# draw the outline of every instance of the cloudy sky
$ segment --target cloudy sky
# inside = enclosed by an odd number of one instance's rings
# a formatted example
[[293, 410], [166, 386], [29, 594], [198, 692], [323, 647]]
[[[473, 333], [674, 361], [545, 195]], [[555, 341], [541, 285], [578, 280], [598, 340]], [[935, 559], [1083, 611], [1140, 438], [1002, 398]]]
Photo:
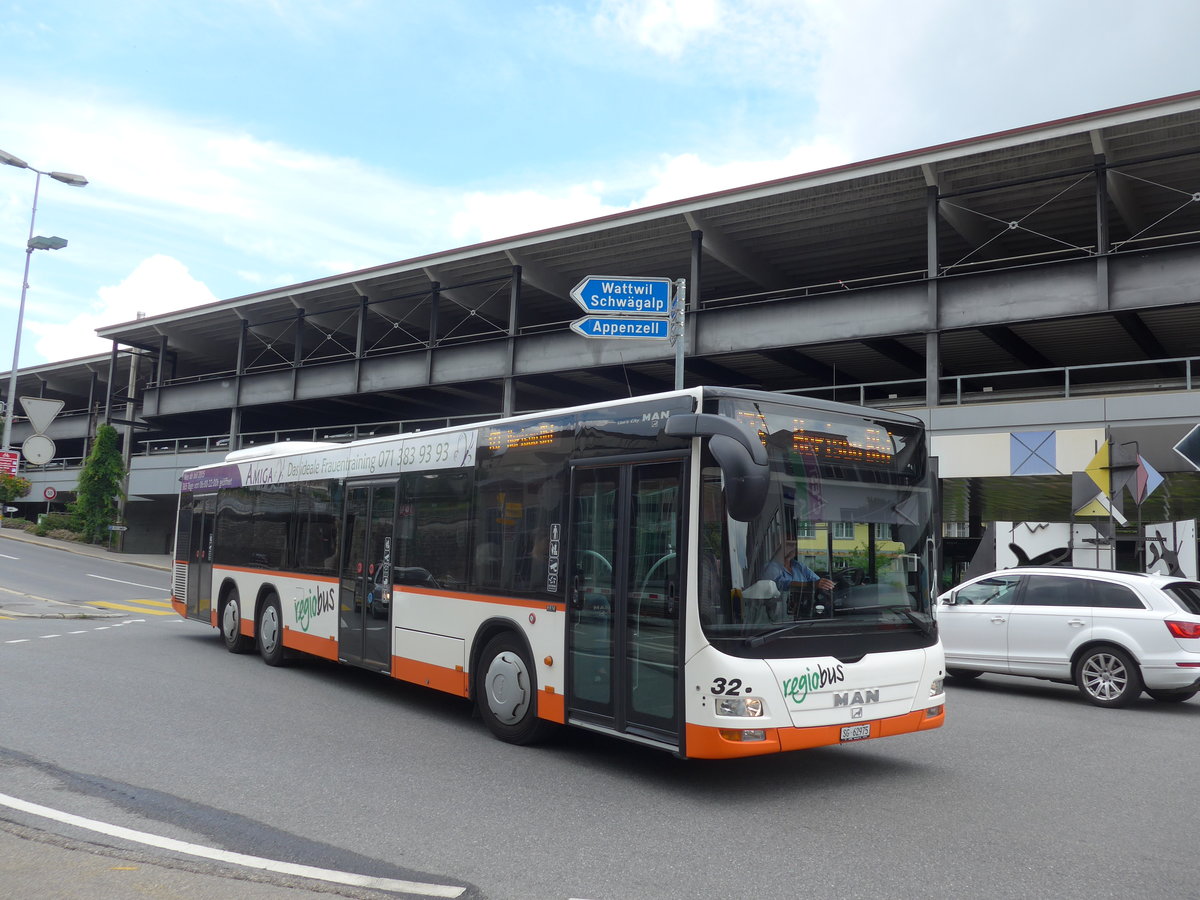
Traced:
[[[1200, 5], [1193, 0], [1152, 0], [1134, 5], [1104, 0], [203, 0], [0, 0], [0, 148], [40, 169], [83, 174], [91, 184], [81, 189], [42, 178], [35, 233], [68, 238], [69, 248], [33, 254], [20, 361], [25, 366], [108, 351], [94, 328], [293, 283], [654, 203], [1199, 89]], [[0, 372], [10, 363], [35, 181], [33, 172], [0, 165]]]

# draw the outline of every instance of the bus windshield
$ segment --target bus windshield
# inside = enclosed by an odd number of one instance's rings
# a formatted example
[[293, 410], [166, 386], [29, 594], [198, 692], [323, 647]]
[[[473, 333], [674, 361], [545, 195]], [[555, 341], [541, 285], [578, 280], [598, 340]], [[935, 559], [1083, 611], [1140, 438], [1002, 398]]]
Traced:
[[707, 636], [724, 651], [737, 655], [832, 655], [847, 658], [873, 651], [932, 645], [937, 638], [930, 610], [929, 549], [932, 492], [921, 426], [856, 415], [792, 408], [784, 404], [723, 397], [721, 412], [756, 430], [767, 448], [771, 474], [767, 498], [760, 513], [748, 522], [737, 521], [724, 514], [721, 470], [706, 464], [702, 473], [702, 543], [699, 560], [701, 621]]

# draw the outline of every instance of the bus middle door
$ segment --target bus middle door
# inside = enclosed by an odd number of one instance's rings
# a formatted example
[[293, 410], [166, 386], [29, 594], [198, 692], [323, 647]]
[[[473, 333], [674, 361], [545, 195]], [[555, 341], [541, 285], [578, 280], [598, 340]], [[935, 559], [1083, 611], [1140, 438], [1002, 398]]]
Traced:
[[391, 671], [390, 615], [393, 587], [394, 546], [393, 533], [396, 508], [397, 488], [395, 483], [360, 483], [347, 485], [342, 535], [343, 547], [339, 594], [339, 657], [342, 661], [377, 670]]
[[217, 494], [196, 495], [192, 502], [187, 563], [188, 575], [186, 587], [186, 613], [188, 618], [197, 619], [214, 624], [211, 619], [212, 569], [212, 556]]
[[579, 463], [573, 469], [568, 579], [569, 639], [568, 712], [574, 719], [677, 746], [680, 736], [680, 603], [683, 563], [685, 461], [677, 458], [612, 465]]

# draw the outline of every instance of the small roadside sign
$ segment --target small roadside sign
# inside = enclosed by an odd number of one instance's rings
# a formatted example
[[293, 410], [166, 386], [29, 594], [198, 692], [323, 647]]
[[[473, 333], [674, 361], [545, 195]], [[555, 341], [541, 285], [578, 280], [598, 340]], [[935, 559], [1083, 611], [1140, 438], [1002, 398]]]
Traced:
[[44, 499], [48, 501], [52, 501], [56, 499], [58, 495], [56, 488], [52, 486], [47, 486], [43, 492]]
[[585, 312], [615, 315], [656, 316], [668, 316], [671, 312], [673, 282], [670, 278], [647, 277], [587, 276], [572, 289], [571, 296]]
[[572, 322], [570, 326], [573, 331], [587, 338], [628, 338], [658, 340], [669, 338], [670, 322], [666, 319], [649, 319], [630, 317], [611, 317], [587, 316]]
[[0, 453], [0, 472], [14, 475], [18, 474], [19, 451], [4, 451]]
[[126, 525], [109, 525], [107, 527], [109, 531], [120, 532], [124, 532], [128, 530]]

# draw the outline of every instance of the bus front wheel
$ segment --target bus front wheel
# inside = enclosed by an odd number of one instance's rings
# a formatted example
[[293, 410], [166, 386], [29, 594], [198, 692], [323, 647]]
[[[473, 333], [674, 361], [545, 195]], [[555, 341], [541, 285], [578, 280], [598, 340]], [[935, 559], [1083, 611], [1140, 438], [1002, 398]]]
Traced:
[[231, 588], [222, 607], [220, 618], [220, 628], [223, 641], [228, 651], [232, 653], [245, 653], [253, 646], [253, 640], [241, 633], [241, 620], [242, 614], [240, 602], [240, 596], [236, 588]]
[[537, 717], [536, 680], [533, 669], [519, 641], [510, 632], [494, 636], [486, 645], [479, 659], [475, 690], [476, 702], [482, 718], [491, 732], [503, 741], [515, 744], [529, 744], [541, 739], [547, 733], [548, 725]]
[[281, 609], [278, 597], [271, 593], [264, 601], [257, 628], [257, 636], [260, 655], [268, 665], [279, 666], [284, 663], [285, 655], [282, 637], [283, 633]]

